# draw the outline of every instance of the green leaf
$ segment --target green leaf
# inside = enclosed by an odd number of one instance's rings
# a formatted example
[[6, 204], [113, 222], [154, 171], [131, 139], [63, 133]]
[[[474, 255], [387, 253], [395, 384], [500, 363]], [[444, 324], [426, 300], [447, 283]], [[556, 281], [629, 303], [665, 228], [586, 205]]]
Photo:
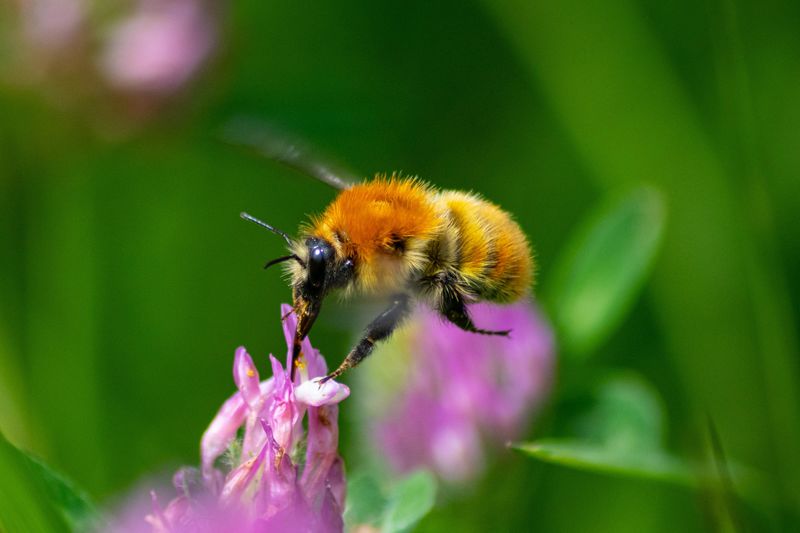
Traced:
[[665, 431], [664, 410], [657, 392], [646, 380], [631, 372], [611, 374], [602, 380], [594, 393], [592, 406], [574, 421], [575, 436], [583, 440], [625, 453], [646, 450], [659, 449], [662, 445]]
[[542, 439], [536, 442], [515, 444], [513, 448], [539, 460], [549, 463], [585, 471], [671, 483], [694, 488], [702, 488], [715, 491], [726, 490], [734, 492], [753, 502], [757, 502], [761, 505], [774, 505], [770, 489], [761, 472], [737, 463], [728, 462], [730, 480], [721, 479], [719, 472], [714, 471], [707, 465], [694, 465], [663, 450], [641, 450], [629, 452], [575, 439]]
[[73, 484], [38, 460], [27, 455], [13, 446], [0, 433], [0, 531], [50, 532], [69, 531], [87, 531], [98, 517], [96, 510], [83, 493], [76, 489]]
[[354, 473], [348, 480], [348, 495], [344, 518], [348, 530], [353, 530], [364, 525], [379, 527], [385, 533], [403, 532], [410, 530], [434, 505], [437, 484], [433, 475], [422, 469], [396, 481], [387, 477], [387, 472], [379, 468]]
[[385, 533], [407, 531], [431, 510], [434, 504], [437, 487], [435, 478], [427, 471], [421, 470], [411, 474], [393, 487], [388, 499], [388, 505], [381, 530]]
[[0, 435], [0, 530], [9, 532], [22, 531], [33, 533], [40, 532], [44, 533], [70, 531], [64, 517], [51, 502], [46, 483], [35, 471], [27, 457], [9, 443], [4, 437]]
[[632, 452], [577, 440], [578, 439], [544, 439], [533, 443], [517, 444], [514, 448], [542, 461], [583, 470], [671, 482], [688, 485], [694, 482], [693, 472], [686, 463], [660, 450], [644, 450]]
[[377, 526], [385, 514], [387, 501], [376, 479], [368, 472], [362, 471], [349, 477], [347, 491], [346, 506], [344, 518], [349, 530], [356, 526], [366, 524]]
[[71, 531], [81, 532], [91, 530], [93, 525], [98, 524], [101, 517], [93, 503], [85, 493], [60, 473], [53, 470], [38, 459], [30, 456], [24, 456], [28, 461], [32, 471], [43, 480], [51, 503], [59, 511], [66, 521]]
[[651, 267], [662, 238], [665, 219], [665, 208], [661, 195], [653, 188], [641, 187], [603, 206], [589, 218], [577, 232], [556, 264], [552, 284], [545, 294], [567, 353], [577, 357], [585, 357], [598, 347], [620, 323], [631, 306]]
[[531, 443], [518, 444], [513, 447], [542, 461], [584, 470], [688, 484], [693, 482], [693, 472], [685, 462], [671, 455], [662, 448], [665, 424], [662, 405], [656, 390], [644, 379], [632, 372], [611, 374], [602, 381], [593, 395], [592, 405], [573, 422], [574, 434], [566, 438], [546, 439]]
[[628, 372], [613, 374], [604, 379], [594, 394], [594, 401], [591, 407], [573, 422], [574, 433], [564, 438], [550, 438], [528, 443], [516, 443], [513, 448], [541, 461], [571, 468], [605, 474], [667, 482], [694, 488], [701, 488], [720, 494], [734, 491], [751, 501], [769, 505], [769, 490], [761, 473], [738, 463], [725, 460], [718, 450], [712, 462], [694, 464], [673, 455], [663, 448], [665, 428], [664, 410], [657, 392], [647, 381], [635, 374]]

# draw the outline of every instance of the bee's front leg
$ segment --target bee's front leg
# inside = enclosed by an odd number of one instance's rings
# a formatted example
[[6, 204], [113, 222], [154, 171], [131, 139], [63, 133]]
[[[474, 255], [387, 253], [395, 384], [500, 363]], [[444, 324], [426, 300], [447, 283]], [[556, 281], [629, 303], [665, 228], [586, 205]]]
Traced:
[[347, 370], [357, 365], [372, 352], [376, 343], [388, 337], [408, 314], [410, 309], [410, 299], [408, 295], [401, 294], [394, 297], [390, 305], [366, 327], [360, 340], [337, 369], [322, 379], [321, 383], [337, 377]]

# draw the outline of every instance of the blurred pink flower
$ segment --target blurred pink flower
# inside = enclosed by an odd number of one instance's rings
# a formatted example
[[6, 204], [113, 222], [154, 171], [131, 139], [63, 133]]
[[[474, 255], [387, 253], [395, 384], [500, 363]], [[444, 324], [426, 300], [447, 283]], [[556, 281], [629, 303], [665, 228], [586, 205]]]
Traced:
[[[201, 439], [201, 469], [181, 469], [172, 479], [178, 495], [163, 508], [154, 491], [152, 495], [152, 510], [144, 520], [140, 514], [133, 527], [116, 527], [114, 531], [144, 531], [177, 533], [233, 531], [246, 533], [265, 532], [337, 532], [343, 529], [342, 515], [345, 496], [345, 479], [343, 462], [338, 453], [338, 403], [349, 395], [348, 387], [331, 380], [320, 386], [318, 378], [327, 373], [326, 362], [306, 338], [303, 343], [299, 367], [293, 383], [288, 370], [270, 355], [273, 377], [262, 382], [250, 356], [242, 346], [236, 350], [233, 372], [238, 391], [224, 403]], [[283, 323], [288, 347], [287, 364], [290, 359], [296, 317], [291, 313]], [[221, 470], [217, 461], [222, 455], [229, 468]], [[290, 312], [291, 307], [283, 305], [282, 316]], [[307, 431], [302, 425], [307, 414]], [[244, 435], [237, 439], [241, 427]]]
[[203, 0], [139, 0], [138, 6], [132, 14], [112, 28], [99, 63], [101, 73], [113, 87], [126, 92], [161, 94], [172, 92], [182, 87], [197, 71], [210, 54], [216, 40], [216, 26]]
[[87, 8], [85, 0], [17, 0], [19, 7], [21, 31], [26, 42], [34, 48], [54, 51], [58, 51], [69, 45], [76, 37], [85, 21]]
[[373, 428], [375, 442], [397, 470], [409, 471], [419, 467], [430, 468], [447, 481], [463, 481], [475, 476], [482, 468], [485, 446], [500, 446], [522, 434], [534, 412], [549, 392], [553, 377], [554, 347], [552, 330], [528, 301], [506, 306], [479, 303], [469, 308], [475, 322], [482, 328], [498, 330], [512, 329], [510, 337], [484, 336], [466, 332], [443, 320], [426, 308], [418, 308], [407, 329], [397, 339], [403, 346], [396, 351], [409, 353], [402, 362], [408, 374], [403, 386], [394, 385], [394, 392], [384, 401]]

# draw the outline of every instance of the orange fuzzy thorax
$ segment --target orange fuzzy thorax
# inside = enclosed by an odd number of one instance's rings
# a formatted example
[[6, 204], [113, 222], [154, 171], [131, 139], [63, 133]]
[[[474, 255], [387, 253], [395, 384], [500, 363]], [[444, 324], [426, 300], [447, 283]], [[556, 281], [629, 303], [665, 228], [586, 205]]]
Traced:
[[373, 180], [356, 185], [341, 192], [320, 216], [314, 217], [307, 233], [324, 239], [332, 244], [344, 256], [356, 258], [363, 290], [369, 291], [380, 283], [390, 290], [398, 288], [391, 280], [403, 281], [409, 270], [417, 266], [424, 259], [423, 250], [441, 227], [441, 218], [428, 185], [415, 179], [406, 179], [393, 176], [389, 178], [379, 176]]
[[[335, 249], [337, 257], [353, 259], [356, 266], [355, 282], [347, 286], [345, 293], [381, 294], [413, 291], [435, 307], [441, 303], [445, 290], [456, 291], [468, 302], [487, 301], [506, 303], [516, 300], [529, 291], [533, 275], [531, 249], [523, 232], [509, 214], [490, 202], [473, 193], [458, 191], [440, 191], [414, 178], [393, 177], [380, 176], [342, 191], [332, 203], [303, 230], [304, 236], [323, 239]], [[289, 263], [289, 267], [293, 277], [300, 279], [305, 275], [300, 263]], [[293, 252], [304, 258], [307, 251], [299, 242]], [[450, 285], [444, 286], [435, 280], [450, 279]]]

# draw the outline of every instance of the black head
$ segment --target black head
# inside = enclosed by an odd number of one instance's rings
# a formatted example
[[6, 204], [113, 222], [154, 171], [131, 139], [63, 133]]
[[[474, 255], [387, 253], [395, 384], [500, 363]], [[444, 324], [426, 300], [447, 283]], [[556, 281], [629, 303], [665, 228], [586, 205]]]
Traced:
[[295, 297], [300, 297], [307, 301], [321, 300], [330, 290], [344, 287], [353, 280], [355, 264], [352, 258], [338, 256], [334, 247], [326, 240], [316, 237], [310, 237], [305, 241], [306, 253], [306, 260], [301, 263], [303, 275], [295, 276], [294, 285]]
[[246, 213], [241, 213], [242, 218], [255, 223], [284, 238], [291, 250], [296, 252], [267, 262], [266, 267], [292, 260], [298, 264], [292, 271], [293, 306], [297, 317], [297, 324], [293, 348], [292, 369], [292, 378], [294, 375], [295, 361], [300, 352], [300, 343], [308, 334], [319, 313], [323, 299], [331, 289], [346, 287], [355, 277], [355, 262], [353, 258], [337, 256], [336, 249], [327, 241], [318, 237], [308, 237], [304, 244], [305, 250], [297, 243], [292, 241], [286, 233]]
[[315, 297], [319, 298], [324, 295], [331, 267], [333, 263], [334, 251], [333, 247], [327, 242], [321, 239], [315, 238], [310, 238], [305, 242], [308, 249], [307, 264], [306, 268], [307, 274], [305, 281], [301, 286], [301, 290], [307, 298], [311, 299]]
[[308, 334], [321, 309], [322, 301], [330, 290], [344, 287], [353, 280], [355, 272], [355, 264], [352, 258], [338, 257], [334, 248], [329, 242], [317, 237], [309, 237], [305, 243], [307, 253], [303, 271], [305, 276], [296, 276], [293, 290], [294, 308], [298, 319], [293, 348], [293, 356], [292, 375], [294, 375], [295, 362], [300, 352], [300, 343]]
[[[338, 257], [334, 248], [328, 241], [317, 237], [310, 237], [305, 241], [306, 253], [302, 275], [295, 277], [293, 289], [294, 294], [295, 306], [301, 319], [298, 324], [298, 332], [302, 338], [306, 336], [321, 306], [322, 301], [330, 290], [345, 287], [354, 277], [354, 261], [350, 258]], [[305, 313], [298, 312], [305, 308]], [[303, 314], [307, 317], [304, 321]]]

